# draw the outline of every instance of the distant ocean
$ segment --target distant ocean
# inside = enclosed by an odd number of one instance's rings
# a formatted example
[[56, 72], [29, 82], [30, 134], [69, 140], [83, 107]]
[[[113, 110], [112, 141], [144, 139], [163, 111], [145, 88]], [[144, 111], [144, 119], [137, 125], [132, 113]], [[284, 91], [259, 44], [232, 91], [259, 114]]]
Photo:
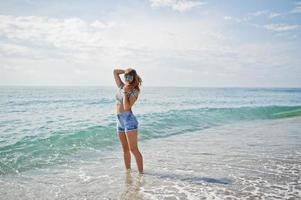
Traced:
[[[54, 174], [55, 170], [63, 166], [68, 167], [77, 166], [86, 167], [85, 163], [100, 162], [93, 167], [102, 165], [112, 159], [111, 155], [117, 155], [121, 158], [111, 164], [117, 166], [118, 171], [123, 170], [123, 161], [120, 153], [121, 149], [116, 132], [116, 114], [115, 97], [116, 87], [35, 87], [1, 86], [0, 91], [0, 187], [5, 188], [10, 186], [4, 184], [12, 181], [10, 185], [19, 184], [20, 189], [25, 177], [29, 177], [41, 175], [44, 169], [50, 174]], [[262, 122], [273, 120], [283, 120], [301, 116], [301, 88], [209, 88], [187, 87], [142, 87], [140, 95], [132, 110], [139, 123], [139, 143], [143, 151], [143, 143], [166, 140], [191, 134], [225, 126], [229, 127], [236, 126], [241, 123]], [[145, 157], [145, 169], [148, 169], [148, 161]], [[132, 168], [135, 169], [134, 157], [132, 157]], [[68, 190], [70, 199], [77, 199], [72, 197], [72, 192]], [[33, 193], [27, 198], [40, 196]], [[10, 196], [2, 190], [0, 194]], [[109, 174], [104, 173], [103, 176], [109, 176]], [[79, 177], [82, 172], [78, 172]]]

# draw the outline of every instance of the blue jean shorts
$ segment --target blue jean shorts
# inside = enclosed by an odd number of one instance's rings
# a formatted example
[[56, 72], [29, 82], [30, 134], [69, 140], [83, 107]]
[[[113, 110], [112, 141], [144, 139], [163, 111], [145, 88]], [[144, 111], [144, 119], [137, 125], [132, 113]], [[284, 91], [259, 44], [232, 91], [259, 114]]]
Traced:
[[120, 112], [122, 113], [117, 113], [116, 118], [116, 123], [117, 121], [116, 128], [118, 133], [121, 132], [125, 132], [133, 130], [138, 129], [138, 124], [139, 124], [136, 117], [134, 115], [132, 111], [130, 110], [131, 111]]

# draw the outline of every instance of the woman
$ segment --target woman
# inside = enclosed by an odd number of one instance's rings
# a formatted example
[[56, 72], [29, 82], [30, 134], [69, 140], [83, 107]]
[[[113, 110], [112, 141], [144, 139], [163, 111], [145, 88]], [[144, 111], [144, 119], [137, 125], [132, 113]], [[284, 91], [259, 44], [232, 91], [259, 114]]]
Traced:
[[[117, 124], [116, 128], [119, 136], [120, 141], [122, 145], [124, 156], [124, 161], [127, 172], [131, 169], [131, 153], [134, 155], [138, 169], [141, 174], [143, 173], [143, 158], [138, 148], [137, 142], [138, 126], [138, 122], [131, 109], [137, 99], [140, 92], [140, 88], [142, 81], [140, 77], [133, 68], [129, 68], [125, 70], [119, 69], [114, 69], [114, 76], [118, 89], [116, 96], [117, 104], [117, 114], [116, 118]], [[124, 73], [125, 83], [123, 83], [119, 76], [119, 75]]]

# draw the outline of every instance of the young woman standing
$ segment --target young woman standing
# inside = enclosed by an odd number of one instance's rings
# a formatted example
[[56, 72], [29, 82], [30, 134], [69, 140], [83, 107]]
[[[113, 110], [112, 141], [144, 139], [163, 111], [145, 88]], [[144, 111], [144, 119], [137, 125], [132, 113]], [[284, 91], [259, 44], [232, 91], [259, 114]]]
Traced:
[[[142, 80], [133, 68], [129, 68], [125, 70], [119, 69], [114, 69], [113, 74], [114, 74], [114, 78], [118, 88], [118, 91], [116, 95], [116, 113], [116, 123], [117, 121], [116, 127], [123, 150], [124, 156], [124, 161], [126, 169], [129, 170], [131, 169], [131, 153], [134, 155], [138, 169], [139, 173], [143, 174], [143, 158], [138, 148], [137, 140], [138, 130], [138, 126], [139, 124], [136, 118], [131, 109], [137, 99], [140, 92], [140, 88]], [[123, 83], [119, 76], [120, 74], [124, 74], [125, 83]]]

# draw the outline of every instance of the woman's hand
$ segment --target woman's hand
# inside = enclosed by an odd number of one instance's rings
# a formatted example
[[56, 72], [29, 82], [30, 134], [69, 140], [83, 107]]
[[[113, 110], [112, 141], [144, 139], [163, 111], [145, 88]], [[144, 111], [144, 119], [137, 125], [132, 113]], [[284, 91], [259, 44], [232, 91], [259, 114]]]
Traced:
[[124, 92], [128, 93], [130, 91], [131, 87], [130, 85], [126, 84], [125, 84], [123, 88]]

